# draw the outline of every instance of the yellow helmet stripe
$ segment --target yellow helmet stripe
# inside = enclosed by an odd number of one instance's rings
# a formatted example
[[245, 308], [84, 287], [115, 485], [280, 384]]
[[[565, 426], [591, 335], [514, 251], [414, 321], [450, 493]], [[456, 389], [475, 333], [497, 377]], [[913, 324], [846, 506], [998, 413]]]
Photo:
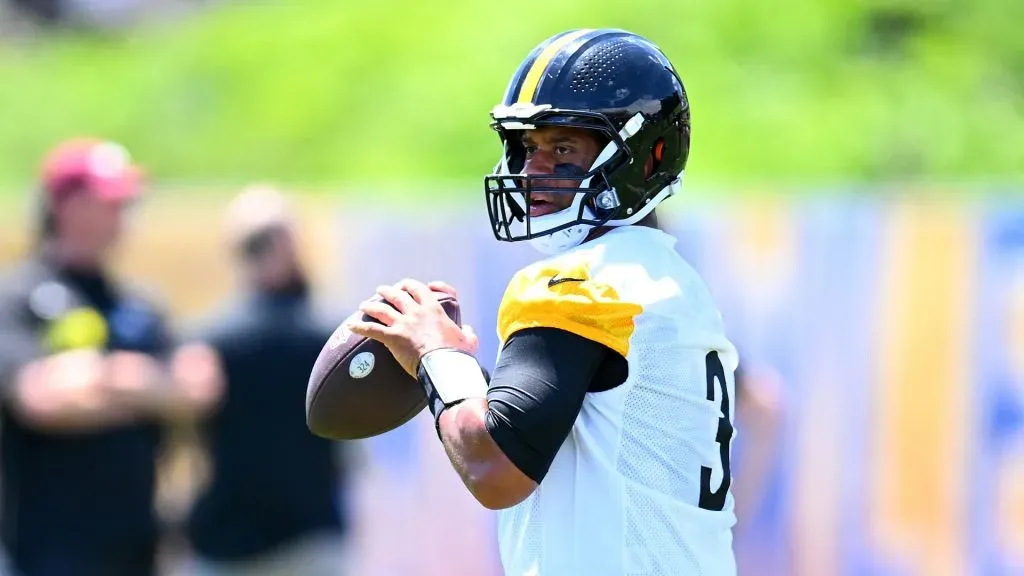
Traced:
[[583, 29], [565, 35], [552, 42], [540, 53], [527, 73], [518, 97], [517, 103], [532, 103], [539, 83], [547, 67], [551, 61], [564, 47], [583, 36], [593, 31], [593, 29]]

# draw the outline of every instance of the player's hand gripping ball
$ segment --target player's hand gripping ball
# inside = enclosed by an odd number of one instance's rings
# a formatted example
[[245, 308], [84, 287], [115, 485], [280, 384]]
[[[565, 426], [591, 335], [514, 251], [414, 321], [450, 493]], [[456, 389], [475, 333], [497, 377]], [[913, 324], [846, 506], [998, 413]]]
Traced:
[[393, 286], [380, 286], [377, 293], [384, 301], [369, 300], [360, 304], [360, 310], [375, 321], [354, 322], [350, 327], [353, 333], [376, 340], [384, 344], [410, 376], [415, 378], [419, 360], [426, 353], [436, 349], [450, 347], [474, 353], [477, 345], [476, 337], [448, 315], [439, 302], [439, 296], [455, 297], [454, 289], [442, 283], [433, 283], [429, 286], [414, 280], [407, 279]]
[[398, 427], [417, 415], [426, 405], [427, 399], [414, 374], [422, 354], [441, 347], [452, 347], [475, 353], [479, 341], [468, 326], [461, 326], [461, 315], [455, 291], [448, 285], [437, 282], [426, 285], [413, 280], [404, 280], [394, 286], [383, 286], [339, 327], [324, 346], [312, 369], [307, 389], [306, 408], [307, 427], [316, 435], [331, 439], [358, 439], [378, 435]]

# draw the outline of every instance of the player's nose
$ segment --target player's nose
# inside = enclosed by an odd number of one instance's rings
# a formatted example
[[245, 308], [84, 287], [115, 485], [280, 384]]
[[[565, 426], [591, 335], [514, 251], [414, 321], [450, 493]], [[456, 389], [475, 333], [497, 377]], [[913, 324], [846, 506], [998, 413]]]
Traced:
[[542, 150], [536, 150], [526, 161], [520, 174], [530, 176], [549, 175], [554, 173], [554, 159], [550, 154]]
[[[523, 175], [536, 177], [541, 176], [555, 175], [555, 164], [552, 155], [541, 150], [537, 150], [526, 162], [521, 173]], [[536, 189], [541, 188], [559, 188], [572, 186], [572, 183], [561, 180], [550, 180], [538, 178], [532, 181], [532, 188]], [[533, 192], [533, 197], [537, 199], [544, 199], [545, 193], [541, 192]]]

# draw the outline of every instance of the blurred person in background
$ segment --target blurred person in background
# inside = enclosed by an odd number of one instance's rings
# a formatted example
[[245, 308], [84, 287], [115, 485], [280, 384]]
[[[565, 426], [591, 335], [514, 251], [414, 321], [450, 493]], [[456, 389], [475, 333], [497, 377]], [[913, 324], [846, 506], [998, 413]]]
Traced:
[[251, 186], [234, 199], [228, 210], [226, 221], [228, 246], [239, 269], [244, 290], [226, 312], [205, 324], [200, 339], [212, 346], [220, 357], [225, 375], [225, 393], [219, 409], [210, 417], [202, 432], [210, 454], [212, 477], [191, 512], [188, 532], [195, 555], [186, 573], [200, 575], [258, 574], [266, 576], [337, 576], [345, 573], [347, 513], [340, 501], [346, 470], [341, 445], [310, 434], [303, 416], [309, 370], [336, 326], [317, 316], [311, 306], [309, 281], [297, 253], [294, 215], [284, 195], [268, 186]]
[[747, 527], [751, 517], [757, 513], [765, 497], [773, 466], [777, 461], [783, 421], [782, 385], [780, 375], [771, 367], [764, 365], [745, 365], [741, 363], [735, 371], [736, 409], [736, 420], [744, 432], [744, 447], [737, 459], [736, 470], [741, 472], [737, 474], [733, 484], [737, 522], [736, 531], [740, 532]]
[[176, 347], [160, 306], [150, 296], [123, 283], [108, 270], [111, 254], [122, 234], [127, 206], [142, 189], [139, 171], [119, 144], [89, 139], [76, 139], [57, 146], [45, 160], [41, 182], [40, 234], [32, 253], [0, 277], [0, 375], [2, 434], [0, 526], [11, 572], [20, 576], [142, 576], [154, 574], [159, 531], [154, 505], [157, 458], [166, 422], [192, 417], [208, 408], [216, 394], [216, 373], [193, 371], [215, 360], [195, 346]]
[[6, 32], [3, 20], [11, 20], [14, 28], [38, 29], [44, 31], [61, 28], [96, 31], [123, 29], [142, 23], [147, 19], [166, 18], [192, 9], [197, 3], [190, 0], [6, 0], [7, 7], [0, 3], [0, 33]]
[[22, 24], [22, 19], [40, 26], [50, 26], [62, 24], [66, 14], [64, 3], [60, 0], [7, 0], [8, 7], [5, 11], [0, 6], [0, 11], [4, 12], [5, 19], [19, 18], [18, 24]]

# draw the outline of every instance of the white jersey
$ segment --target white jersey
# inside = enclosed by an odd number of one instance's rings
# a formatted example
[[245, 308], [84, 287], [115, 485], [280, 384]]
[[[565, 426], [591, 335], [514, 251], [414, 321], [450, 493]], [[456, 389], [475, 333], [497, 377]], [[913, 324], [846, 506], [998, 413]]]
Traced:
[[498, 512], [500, 551], [505, 573], [510, 576], [608, 576], [659, 575], [720, 576], [736, 574], [731, 529], [735, 522], [729, 476], [729, 446], [733, 436], [735, 348], [725, 336], [721, 316], [700, 276], [674, 251], [675, 238], [651, 227], [619, 227], [566, 253], [535, 263], [518, 272], [509, 283], [499, 311], [498, 330], [502, 343], [518, 329], [545, 326], [569, 330], [606, 345], [626, 356], [630, 373], [625, 383], [608, 391], [589, 393], [574, 425], [537, 490], [519, 505]]

